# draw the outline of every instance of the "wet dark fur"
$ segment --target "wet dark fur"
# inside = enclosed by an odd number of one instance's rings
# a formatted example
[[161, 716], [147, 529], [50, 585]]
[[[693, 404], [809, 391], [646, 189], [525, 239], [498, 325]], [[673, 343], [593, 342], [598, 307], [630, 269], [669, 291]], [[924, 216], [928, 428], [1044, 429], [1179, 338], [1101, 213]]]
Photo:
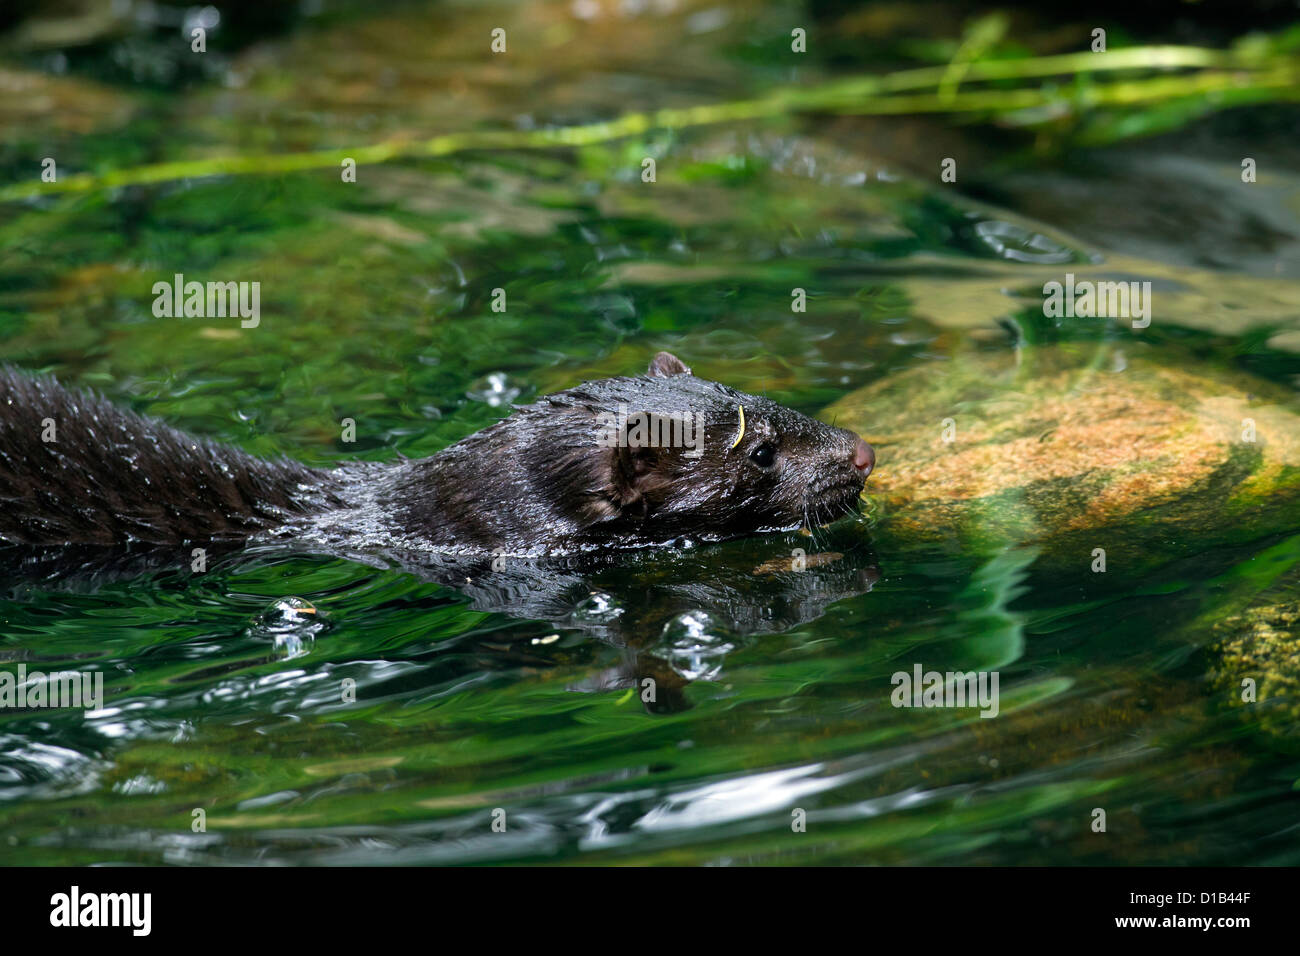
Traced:
[[[257, 459], [234, 448], [191, 437], [95, 397], [71, 393], [51, 380], [0, 370], [0, 542], [19, 545], [204, 543], [262, 537], [289, 538], [335, 550], [393, 547], [458, 554], [557, 554], [662, 543], [684, 537], [709, 540], [828, 522], [854, 509], [864, 478], [851, 466], [856, 435], [818, 422], [775, 403], [695, 377], [676, 358], [661, 352], [645, 376], [598, 380], [541, 399], [430, 458], [384, 465], [355, 464], [328, 471]], [[632, 413], [700, 413], [704, 419], [704, 453], [692, 459], [683, 448], [609, 448], [600, 446], [599, 413], [615, 413], [621, 403]], [[748, 456], [765, 441], [777, 451], [774, 466], [760, 469]], [[57, 441], [41, 441], [44, 419], [55, 421]], [[745, 410], [745, 436], [734, 449], [741, 404]]]
[[[289, 461], [265, 461], [225, 445], [184, 434], [157, 421], [120, 409], [98, 396], [70, 392], [48, 377], [32, 377], [10, 369], [0, 369], [0, 542], [22, 545], [98, 544], [112, 545], [240, 540], [283, 523], [290, 516], [311, 514], [338, 502], [329, 491], [333, 484], [328, 475]], [[54, 423], [54, 441], [42, 441], [46, 418]]]

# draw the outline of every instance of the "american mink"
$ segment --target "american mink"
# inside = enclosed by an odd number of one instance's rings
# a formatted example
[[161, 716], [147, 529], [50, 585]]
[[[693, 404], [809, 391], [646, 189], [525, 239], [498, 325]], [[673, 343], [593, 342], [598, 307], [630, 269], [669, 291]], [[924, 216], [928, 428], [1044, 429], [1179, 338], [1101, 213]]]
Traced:
[[105, 545], [171, 545], [287, 539], [337, 549], [397, 548], [454, 555], [558, 555], [668, 543], [677, 539], [713, 540], [829, 522], [853, 510], [875, 459], [873, 450], [855, 434], [811, 419], [778, 404], [695, 376], [677, 357], [661, 351], [643, 376], [600, 379], [545, 397], [427, 459], [315, 469], [288, 461], [267, 461], [117, 408], [101, 398], [67, 391], [52, 380], [0, 369], [0, 543], [22, 546]]

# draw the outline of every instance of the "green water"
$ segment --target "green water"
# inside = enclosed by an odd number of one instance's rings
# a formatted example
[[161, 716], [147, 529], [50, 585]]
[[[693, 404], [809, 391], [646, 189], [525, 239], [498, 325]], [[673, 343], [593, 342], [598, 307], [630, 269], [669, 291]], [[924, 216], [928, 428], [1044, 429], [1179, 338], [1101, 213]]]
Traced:
[[[1259, 711], [1237, 707], [1213, 646], [1233, 614], [1300, 603], [1300, 526], [1228, 550], [1186, 541], [1182, 559], [1138, 580], [1043, 575], [1027, 550], [976, 558], [958, 547], [910, 546], [867, 515], [812, 543], [845, 559], [806, 578], [751, 573], [810, 541], [786, 534], [642, 557], [566, 580], [571, 613], [533, 616], [394, 568], [262, 548], [125, 576], [5, 582], [0, 595], [0, 659], [6, 668], [103, 672], [103, 710], [0, 710], [0, 863], [351, 864], [523, 862], [716, 863], [1297, 864], [1300, 701], [1281, 695]], [[535, 396], [599, 374], [631, 374], [667, 347], [703, 374], [814, 414], [844, 394], [899, 369], [943, 366], [955, 341], [1108, 340], [1154, 355], [1175, 344], [1209, 366], [1237, 365], [1293, 388], [1300, 373], [1300, 190], [1285, 135], [1242, 143], [1232, 120], [1173, 139], [1038, 162], [980, 128], [806, 118], [664, 133], [579, 151], [485, 153], [360, 168], [355, 184], [330, 171], [136, 186], [0, 206], [0, 359], [91, 388], [189, 431], [314, 464], [431, 454]], [[697, 4], [582, 20], [567, 2], [514, 6], [404, 4], [382, 13], [336, 6], [194, 65], [145, 28], [74, 50], [8, 49], [0, 68], [28, 83], [27, 106], [0, 113], [0, 168], [7, 183], [35, 176], [47, 154], [69, 173], [241, 151], [290, 152], [461, 130], [593, 121], [634, 109], [721, 101], [830, 74], [830, 59], [775, 57], [800, 5]], [[1114, 323], [1049, 329], [1017, 297], [1053, 270], [1100, 263], [1159, 282], [1158, 321], [1140, 337]], [[1001, 714], [891, 707], [891, 675], [919, 661], [930, 670], [998, 670]], [[192, 279], [260, 281], [262, 321], [154, 318], [152, 285], [179, 272]], [[1253, 193], [1227, 192], [1243, 148], [1279, 158]], [[984, 156], [958, 188], [931, 174], [949, 150]], [[485, 52], [490, 28], [505, 23], [512, 38], [509, 65]], [[294, 596], [321, 612], [294, 622], [273, 606]], [[649, 673], [665, 693], [648, 707], [631, 681]], [[807, 290], [808, 312], [791, 313], [791, 289]], [[644, 157], [658, 158], [656, 183], [641, 182]], [[342, 419], [356, 421], [356, 442], [341, 440]]]

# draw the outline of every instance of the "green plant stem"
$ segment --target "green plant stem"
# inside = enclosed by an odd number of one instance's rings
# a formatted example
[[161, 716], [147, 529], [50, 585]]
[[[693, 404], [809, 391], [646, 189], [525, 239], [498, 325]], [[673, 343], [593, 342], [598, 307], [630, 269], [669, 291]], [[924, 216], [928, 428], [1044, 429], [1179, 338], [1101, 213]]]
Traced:
[[0, 202], [214, 176], [282, 174], [335, 167], [350, 159], [362, 167], [404, 158], [441, 157], [474, 150], [524, 150], [590, 146], [661, 129], [675, 130], [813, 111], [850, 115], [886, 115], [936, 113], [1003, 115], [1048, 106], [1065, 115], [1105, 107], [1131, 107], [1197, 96], [1223, 96], [1223, 104], [1300, 99], [1300, 62], [1289, 58], [1247, 57], [1237, 53], [1188, 47], [1162, 46], [1129, 48], [1106, 53], [1082, 53], [1014, 60], [963, 63], [961, 81], [967, 86], [980, 82], [1172, 69], [1202, 71], [1174, 75], [1027, 88], [965, 90], [958, 92], [945, 82], [949, 66], [907, 70], [883, 76], [857, 77], [800, 89], [782, 89], [754, 99], [626, 114], [613, 120], [575, 126], [529, 130], [487, 130], [444, 134], [425, 140], [389, 141], [355, 147], [286, 154], [249, 154], [176, 161], [70, 176], [49, 184], [35, 179], [0, 188]]

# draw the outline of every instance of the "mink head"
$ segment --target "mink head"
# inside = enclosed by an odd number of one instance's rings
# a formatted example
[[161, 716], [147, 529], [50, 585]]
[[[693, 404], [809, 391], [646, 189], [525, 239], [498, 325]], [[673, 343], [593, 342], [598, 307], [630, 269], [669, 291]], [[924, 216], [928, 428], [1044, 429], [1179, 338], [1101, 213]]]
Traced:
[[810, 418], [774, 402], [697, 377], [676, 357], [663, 351], [654, 358], [646, 376], [595, 381], [548, 399], [557, 412], [581, 410], [586, 436], [563, 429], [569, 447], [551, 445], [546, 453], [562, 480], [564, 501], [574, 506], [570, 513], [589, 538], [621, 537], [634, 544], [685, 537], [712, 539], [825, 524], [855, 511], [865, 480], [874, 464], [874, 451], [855, 434]]
[[696, 377], [677, 357], [660, 352], [643, 376], [600, 379], [542, 398], [429, 459], [403, 466], [375, 499], [382, 522], [417, 547], [469, 552], [551, 554], [666, 543], [679, 538], [714, 540], [759, 532], [825, 524], [853, 511], [875, 458], [871, 448], [854, 433], [827, 425], [771, 401]]

